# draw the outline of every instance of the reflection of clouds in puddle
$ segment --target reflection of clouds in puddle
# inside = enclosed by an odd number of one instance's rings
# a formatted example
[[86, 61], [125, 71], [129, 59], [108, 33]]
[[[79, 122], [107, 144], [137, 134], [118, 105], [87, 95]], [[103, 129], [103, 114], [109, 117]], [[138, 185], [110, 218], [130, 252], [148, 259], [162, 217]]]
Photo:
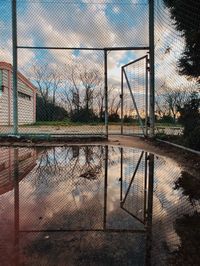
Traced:
[[10, 191], [5, 194], [0, 196], [0, 224], [2, 229], [4, 225], [9, 225], [13, 224], [13, 208], [14, 210], [13, 203], [13, 198], [14, 196], [13, 191]]
[[[20, 230], [39, 230], [48, 227], [55, 229], [78, 228], [103, 228], [105, 193], [105, 147], [101, 146], [94, 146], [82, 147], [73, 147], [51, 148], [43, 152], [38, 153], [38, 157], [35, 168], [24, 178], [19, 182], [19, 194]], [[187, 214], [193, 213], [199, 206], [192, 206], [189, 201], [187, 196], [183, 196], [181, 190], [174, 190], [174, 184], [181, 174], [181, 169], [176, 163], [168, 159], [155, 156], [154, 166], [153, 224], [153, 234], [154, 252], [166, 253], [163, 243], [171, 250], [175, 250], [180, 243], [180, 240], [174, 228], [174, 224], [177, 218]], [[138, 229], [141, 224], [129, 214], [120, 208], [121, 148], [117, 147], [108, 147], [108, 159], [107, 202], [106, 206], [107, 224], [108, 228]], [[128, 211], [139, 219], [143, 219], [145, 211], [144, 206], [144, 192], [145, 152], [142, 158], [132, 184], [131, 180], [142, 151], [137, 149], [129, 148], [123, 148], [123, 198], [128, 190], [128, 192], [124, 206]], [[0, 196], [0, 212], [1, 224], [8, 228], [8, 224], [13, 228], [14, 220], [14, 213], [13, 190]]]
[[[56, 160], [63, 167], [58, 167], [58, 173], [53, 178], [48, 175], [50, 165], [45, 169], [44, 157], [42, 160], [42, 166], [43, 170], [42, 173], [46, 181], [42, 181], [41, 177], [37, 171], [32, 176], [25, 179], [20, 183], [20, 191], [26, 191], [26, 193], [20, 195], [20, 202], [21, 200], [20, 208], [22, 213], [20, 218], [21, 226], [25, 228], [28, 227], [41, 225], [51, 220], [60, 212], [70, 212], [77, 210], [84, 209], [84, 204], [88, 204], [89, 201], [94, 201], [95, 197], [101, 202], [102, 208], [104, 203], [104, 164], [99, 164], [99, 159], [94, 156], [92, 159], [94, 168], [96, 164], [100, 165], [100, 174], [98, 180], [88, 180], [80, 177], [83, 170], [82, 165], [83, 167], [86, 161], [84, 157], [85, 153], [80, 149], [79, 156], [81, 157], [76, 161], [67, 159], [68, 165], [64, 164], [62, 159], [55, 159], [52, 155], [53, 151], [50, 151], [50, 155], [48, 160], [54, 164]], [[107, 195], [107, 215], [120, 209], [120, 184], [119, 180], [120, 174], [120, 170], [119, 149], [113, 147], [109, 150], [112, 160], [108, 160], [109, 165]], [[130, 159], [126, 159], [125, 164], [125, 168], [129, 168]], [[72, 174], [69, 169], [73, 169], [73, 164], [76, 164], [76, 170]], [[95, 147], [98, 157], [99, 157], [98, 151], [99, 147]], [[65, 153], [59, 147], [58, 152]], [[125, 215], [122, 210], [118, 215]], [[139, 178], [142, 173], [138, 172], [137, 174]], [[38, 217], [43, 217], [39, 222]], [[70, 176], [65, 174], [70, 172]], [[125, 187], [127, 190], [128, 182]], [[136, 154], [138, 158], [138, 152]], [[132, 168], [131, 170], [128, 172], [132, 172]], [[69, 157], [71, 156], [69, 152]]]
[[155, 183], [154, 188], [153, 218], [154, 222], [153, 233], [154, 231], [155, 244], [156, 248], [163, 249], [159, 245], [160, 242], [163, 246], [164, 241], [165, 242], [170, 251], [176, 250], [180, 244], [180, 239], [176, 232], [174, 226], [177, 218], [190, 213], [194, 213], [195, 209], [190, 203], [188, 197], [182, 195], [182, 191], [174, 190], [175, 182], [181, 175], [181, 169], [174, 161], [167, 159], [163, 159], [159, 158], [155, 160], [155, 172], [154, 179]]
[[[40, 194], [42, 193], [37, 194], [38, 191], [31, 186], [28, 187], [29, 184], [21, 184], [20, 189], [22, 191], [27, 191], [26, 195], [21, 194], [20, 197], [21, 204], [20, 205], [21, 212], [22, 214], [20, 218], [21, 226], [25, 229], [28, 225], [28, 228], [36, 227], [45, 223], [49, 223], [53, 219], [59, 214], [61, 213], [77, 211], [87, 206], [88, 202], [93, 201], [94, 193], [89, 190], [87, 184], [88, 181], [83, 180], [77, 185], [66, 181], [59, 182], [59, 189], [55, 185], [55, 189], [50, 191], [46, 190], [46, 193]], [[99, 199], [99, 194], [103, 194], [99, 192], [95, 194]], [[39, 221], [39, 217], [42, 217], [42, 221]], [[27, 194], [29, 195], [27, 198]]]
[[180, 205], [180, 193], [177, 193], [173, 188], [175, 180], [179, 177], [181, 170], [179, 166], [174, 162], [170, 160], [166, 160], [159, 158], [155, 159], [154, 192], [154, 201], [153, 218], [155, 226], [154, 232], [155, 234], [155, 238], [160, 239], [160, 243], [165, 240], [169, 249], [176, 249], [180, 242], [173, 225], [178, 213], [177, 210], [178, 210], [176, 205]]

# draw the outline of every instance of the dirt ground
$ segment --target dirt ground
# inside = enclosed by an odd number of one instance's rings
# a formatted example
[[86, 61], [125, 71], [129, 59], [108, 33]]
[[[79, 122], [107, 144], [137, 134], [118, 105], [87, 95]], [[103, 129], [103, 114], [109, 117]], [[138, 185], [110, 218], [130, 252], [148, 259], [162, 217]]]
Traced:
[[[155, 140], [150, 140], [139, 137], [125, 136], [118, 135], [114, 136], [109, 136], [108, 141], [104, 140], [103, 142], [96, 141], [88, 142], [87, 140], [87, 144], [106, 144], [127, 147], [133, 147], [141, 149], [150, 152], [155, 153], [155, 154], [169, 158], [177, 162], [182, 169], [192, 174], [196, 177], [200, 179], [200, 156], [199, 156], [188, 151], [183, 150], [164, 143], [159, 142]], [[53, 141], [49, 142], [45, 141], [37, 141], [33, 143], [30, 140], [21, 142], [15, 141], [17, 140], [11, 142], [7, 140], [0, 140], [0, 146], [24, 146], [28, 147], [37, 146], [63, 146], [75, 144], [76, 145], [81, 143], [85, 143], [85, 141], [76, 141], [76, 143], [59, 140], [60, 141]]]
[[[101, 134], [105, 132], [105, 125], [101, 124], [97, 124], [99, 125], [70, 125], [64, 126], [56, 125], [58, 126], [46, 125], [41, 125], [33, 126], [35, 125], [23, 126], [19, 126], [19, 132], [22, 134], [76, 134], [81, 134], [79, 133], [88, 134]], [[181, 134], [183, 129], [179, 127], [163, 127], [159, 126], [155, 129], [157, 133], [163, 133], [176, 136]], [[123, 130], [125, 134], [142, 134], [142, 131], [140, 127], [136, 125], [123, 125]], [[120, 134], [121, 132], [121, 125], [119, 124], [109, 124], [108, 126], [109, 134]], [[0, 126], [0, 133], [6, 134], [10, 134], [13, 130], [14, 129], [10, 126]]]
[[[101, 124], [95, 125], [91, 125], [87, 124], [89, 125], [75, 125], [59, 126], [61, 125], [55, 126], [44, 125], [38, 126], [19, 126], [19, 132], [22, 134], [74, 134], [101, 134], [106, 131], [105, 130], [105, 125]], [[119, 124], [117, 125], [109, 125], [109, 133], [112, 134], [119, 134], [121, 129], [121, 125]], [[132, 132], [139, 132], [137, 131], [141, 129], [137, 126], [132, 126], [128, 125], [130, 126], [124, 126], [124, 131], [128, 133]], [[13, 131], [13, 128], [8, 126], [0, 126], [0, 132], [6, 134], [8, 134]]]

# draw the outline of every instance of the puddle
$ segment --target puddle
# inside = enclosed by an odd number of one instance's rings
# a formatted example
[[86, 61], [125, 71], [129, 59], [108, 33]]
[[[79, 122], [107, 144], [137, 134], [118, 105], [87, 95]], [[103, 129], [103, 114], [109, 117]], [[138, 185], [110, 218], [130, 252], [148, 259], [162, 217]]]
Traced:
[[151, 265], [197, 265], [200, 258], [200, 248], [199, 182], [196, 178], [185, 172], [173, 161], [137, 149], [106, 146], [73, 146], [71, 147], [37, 148], [33, 149], [23, 148], [0, 148], [0, 256], [2, 265]]

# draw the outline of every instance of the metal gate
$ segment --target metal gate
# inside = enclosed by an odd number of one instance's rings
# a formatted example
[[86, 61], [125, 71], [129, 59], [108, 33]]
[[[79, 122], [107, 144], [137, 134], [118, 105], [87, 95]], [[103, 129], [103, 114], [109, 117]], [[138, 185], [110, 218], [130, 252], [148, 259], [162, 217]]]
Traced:
[[141, 57], [136, 60], [132, 61], [125, 65], [121, 66], [121, 135], [139, 135], [148, 136], [149, 120], [148, 112], [149, 100], [149, 73], [148, 75], [149, 69], [149, 62], [148, 55], [144, 55], [146, 56]]

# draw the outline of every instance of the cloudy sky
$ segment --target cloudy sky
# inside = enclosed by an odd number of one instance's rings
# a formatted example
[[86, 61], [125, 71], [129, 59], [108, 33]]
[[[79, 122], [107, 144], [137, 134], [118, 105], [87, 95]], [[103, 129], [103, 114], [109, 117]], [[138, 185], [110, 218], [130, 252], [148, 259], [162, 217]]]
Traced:
[[[18, 45], [25, 46], [32, 46], [81, 47], [94, 48], [115, 47], [148, 46], [148, 0], [51, 0], [17, 0], [18, 38]], [[156, 1], [155, 39], [156, 61], [156, 76], [157, 88], [164, 86], [175, 88], [179, 88], [188, 85], [185, 77], [178, 77], [176, 63], [180, 55], [184, 48], [184, 41], [180, 33], [176, 33], [173, 23], [170, 19], [169, 12], [163, 5], [161, 0]], [[18, 61], [19, 69], [25, 74], [31, 77], [29, 71], [33, 64], [47, 64], [52, 67], [56, 66], [62, 69], [66, 65], [70, 66], [74, 62], [86, 65], [90, 68], [94, 67], [103, 70], [103, 51], [59, 50], [32, 50], [18, 49]], [[0, 11], [1, 15], [0, 22], [1, 37], [0, 42], [0, 61], [12, 62], [11, 0], [1, 0]], [[146, 55], [146, 51], [124, 51], [118, 52], [110, 52], [108, 56], [108, 65], [109, 85], [113, 84], [118, 88], [120, 85], [120, 67], [124, 64], [141, 56]], [[142, 75], [140, 70], [138, 75]]]

